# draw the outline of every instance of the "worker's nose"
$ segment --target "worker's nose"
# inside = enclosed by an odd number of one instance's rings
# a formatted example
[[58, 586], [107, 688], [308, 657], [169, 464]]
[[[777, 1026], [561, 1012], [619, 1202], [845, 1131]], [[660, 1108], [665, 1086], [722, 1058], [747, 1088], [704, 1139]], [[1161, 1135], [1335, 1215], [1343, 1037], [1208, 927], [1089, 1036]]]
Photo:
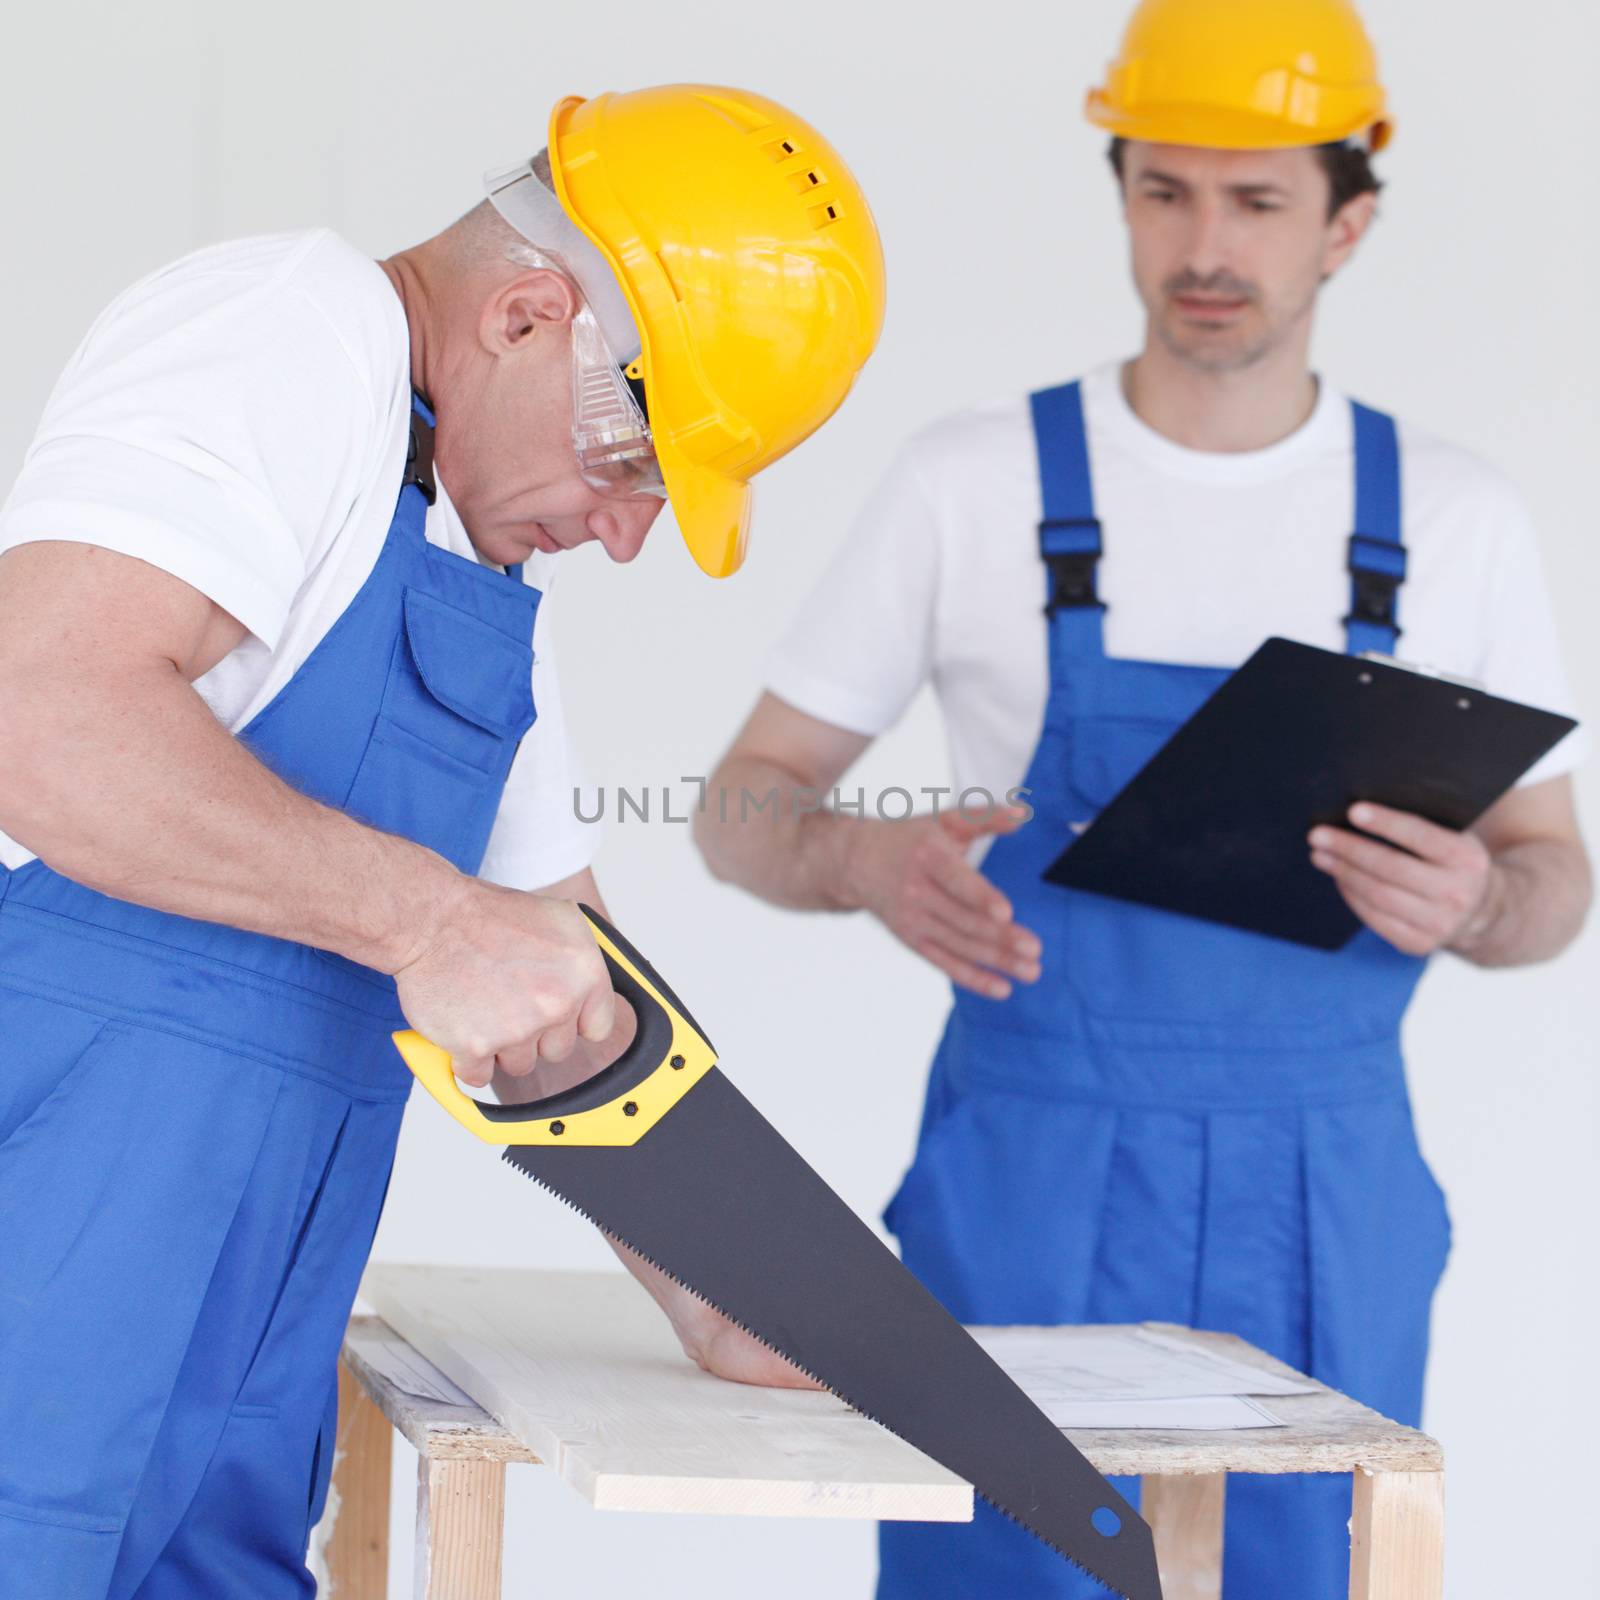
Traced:
[[657, 496], [642, 495], [617, 500], [591, 511], [586, 518], [586, 525], [590, 533], [602, 544], [611, 560], [621, 563], [629, 562], [636, 557], [651, 526], [665, 503]]
[[1214, 199], [1202, 198], [1191, 210], [1191, 227], [1186, 249], [1186, 267], [1202, 280], [1229, 266], [1230, 237], [1226, 209]]

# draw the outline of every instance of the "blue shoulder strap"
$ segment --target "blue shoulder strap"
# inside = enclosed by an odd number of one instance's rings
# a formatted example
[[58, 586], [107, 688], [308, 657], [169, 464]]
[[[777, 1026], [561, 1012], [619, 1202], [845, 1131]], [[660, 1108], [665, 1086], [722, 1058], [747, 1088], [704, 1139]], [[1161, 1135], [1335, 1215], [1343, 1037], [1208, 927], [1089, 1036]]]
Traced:
[[1103, 654], [1102, 615], [1105, 609], [1097, 594], [1096, 569], [1102, 553], [1101, 528], [1096, 516], [1080, 383], [1075, 382], [1031, 394], [1030, 401], [1038, 457], [1043, 517], [1038, 527], [1040, 553], [1048, 573], [1046, 612], [1050, 631], [1052, 672], [1059, 654]]
[[1348, 568], [1351, 574], [1351, 609], [1345, 620], [1347, 653], [1370, 651], [1392, 654], [1400, 635], [1396, 597], [1406, 575], [1406, 553], [1402, 540], [1401, 481], [1397, 430], [1393, 418], [1352, 400], [1351, 405], [1354, 431], [1355, 529], [1349, 540]]
[[[1100, 523], [1096, 517], [1080, 384], [1076, 382], [1032, 394], [1030, 401], [1039, 463], [1043, 516], [1038, 528], [1040, 552], [1049, 576], [1045, 609], [1050, 625], [1052, 665], [1059, 654], [1103, 653], [1102, 615], [1106, 607], [1097, 594], [1096, 571], [1103, 548]], [[1400, 636], [1397, 597], [1406, 576], [1406, 553], [1402, 540], [1400, 460], [1396, 425], [1390, 416], [1352, 401], [1354, 435], [1355, 529], [1349, 540], [1348, 565], [1352, 580], [1351, 611], [1345, 619], [1347, 651], [1392, 653]]]

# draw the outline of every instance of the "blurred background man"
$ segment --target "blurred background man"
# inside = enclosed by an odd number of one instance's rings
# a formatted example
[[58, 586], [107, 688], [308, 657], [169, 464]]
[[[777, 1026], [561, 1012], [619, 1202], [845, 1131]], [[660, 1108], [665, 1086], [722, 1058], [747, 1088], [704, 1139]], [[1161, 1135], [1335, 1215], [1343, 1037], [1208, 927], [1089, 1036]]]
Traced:
[[[1548, 959], [1578, 933], [1591, 890], [1570, 784], [1581, 743], [1567, 740], [1465, 835], [1371, 805], [1309, 834], [1306, 849], [1366, 926], [1337, 956], [1044, 883], [1058, 838], [1084, 825], [1268, 633], [1340, 650], [1399, 652], [1539, 706], [1569, 703], [1528, 516], [1515, 490], [1481, 460], [1340, 394], [1308, 365], [1317, 302], [1371, 226], [1380, 184], [1371, 162], [1391, 130], [1371, 43], [1344, 0], [1216, 6], [1201, 0], [1146, 0], [1087, 113], [1108, 132], [1147, 332], [1138, 356], [1019, 402], [964, 413], [921, 433], [903, 450], [775, 657], [763, 695], [711, 784], [789, 797], [782, 823], [710, 804], [697, 834], [714, 872], [784, 906], [867, 910], [956, 983], [955, 1004], [932, 1070], [916, 1160], [886, 1215], [908, 1262], [966, 1322], [1170, 1321], [1230, 1330], [1403, 1422], [1419, 1421], [1431, 1301], [1451, 1243], [1443, 1197], [1416, 1145], [1400, 1048], [1400, 1022], [1427, 957], [1444, 950], [1486, 967]], [[1338, 1479], [1235, 1479], [1229, 1486], [1225, 1587], [1232, 1600], [1333, 1600], [1347, 1591], [1348, 1485]], [[929, 681], [938, 693], [954, 766], [953, 793], [1025, 789], [1028, 808], [893, 821], [805, 812], [804, 792], [827, 792]], [[1000, 1518], [981, 1509], [973, 1527], [884, 1527], [880, 1538], [882, 1600], [1003, 1594], [1074, 1597], [1098, 1591]], [[980, 872], [968, 852], [993, 834]]]

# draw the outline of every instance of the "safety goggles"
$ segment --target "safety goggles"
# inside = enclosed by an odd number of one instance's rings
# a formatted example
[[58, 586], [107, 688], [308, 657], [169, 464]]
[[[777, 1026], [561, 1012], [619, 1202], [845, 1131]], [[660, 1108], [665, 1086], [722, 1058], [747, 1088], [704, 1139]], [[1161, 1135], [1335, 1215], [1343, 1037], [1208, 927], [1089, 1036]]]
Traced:
[[648, 420], [643, 383], [638, 361], [626, 366], [618, 360], [582, 288], [564, 261], [547, 251], [519, 242], [507, 254], [519, 264], [558, 272], [571, 283], [580, 300], [571, 322], [572, 441], [582, 480], [597, 492], [605, 496], [667, 495]]
[[649, 424], [643, 386], [637, 362], [628, 368], [619, 363], [586, 301], [572, 319], [572, 437], [581, 477], [596, 492], [611, 496], [649, 494], [665, 499], [666, 491]]
[[639, 364], [626, 365], [617, 358], [617, 339], [630, 354], [640, 348], [627, 301], [606, 260], [570, 219], [553, 191], [536, 177], [530, 160], [485, 173], [485, 192], [489, 201], [521, 238], [506, 253], [516, 263], [559, 272], [576, 288], [581, 306], [572, 323], [573, 444], [584, 480], [598, 492], [611, 495], [647, 493], [666, 497], [649, 427]]

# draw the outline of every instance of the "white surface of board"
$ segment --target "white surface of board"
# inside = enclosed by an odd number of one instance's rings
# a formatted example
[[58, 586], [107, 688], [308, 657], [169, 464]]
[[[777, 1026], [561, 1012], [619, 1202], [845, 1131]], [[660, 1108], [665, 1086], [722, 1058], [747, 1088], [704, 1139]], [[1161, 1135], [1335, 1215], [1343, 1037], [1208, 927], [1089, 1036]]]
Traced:
[[738, 1386], [699, 1372], [685, 1357], [664, 1317], [642, 1289], [623, 1273], [587, 1273], [385, 1264], [368, 1267], [361, 1294], [383, 1320], [599, 1509], [966, 1522], [973, 1515], [970, 1485], [829, 1394]]

